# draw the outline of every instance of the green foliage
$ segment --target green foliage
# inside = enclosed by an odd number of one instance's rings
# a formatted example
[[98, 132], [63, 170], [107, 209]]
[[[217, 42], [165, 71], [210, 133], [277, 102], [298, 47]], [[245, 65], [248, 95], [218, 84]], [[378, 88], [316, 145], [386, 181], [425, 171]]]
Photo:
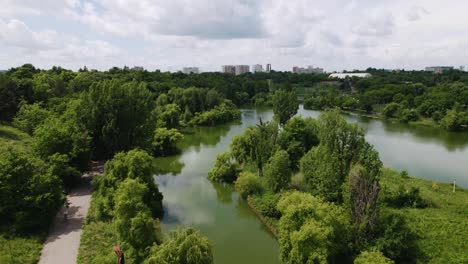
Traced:
[[279, 219], [281, 215], [280, 211], [277, 209], [277, 205], [281, 195], [280, 193], [274, 193], [270, 191], [268, 191], [260, 195], [256, 195], [251, 197], [251, 198], [254, 202], [256, 209], [264, 216]]
[[270, 159], [265, 167], [264, 176], [266, 178], [269, 188], [275, 192], [277, 192], [287, 187], [290, 181], [292, 172], [289, 167], [289, 156], [287, 152], [283, 150], [278, 150]]
[[468, 125], [468, 120], [463, 112], [458, 112], [454, 109], [450, 110], [448, 110], [445, 116], [441, 119], [440, 123], [441, 127], [445, 129], [451, 131], [461, 130], [463, 125], [466, 126]]
[[34, 135], [33, 149], [41, 158], [46, 159], [55, 154], [67, 155], [70, 160], [70, 164], [82, 170], [86, 169], [90, 158], [90, 139], [87, 133], [75, 122], [71, 119], [65, 120], [62, 118], [51, 117], [35, 130]]
[[162, 127], [164, 128], [158, 128], [155, 130], [152, 145], [153, 149], [153, 153], [156, 155], [164, 156], [173, 154], [177, 152], [176, 143], [184, 137], [177, 129], [169, 129]]
[[283, 129], [279, 135], [278, 139], [278, 143], [281, 147], [283, 149], [287, 151], [289, 155], [291, 168], [294, 170], [299, 167], [299, 162], [302, 156], [307, 152], [314, 146], [318, 145], [319, 142], [318, 137], [318, 124], [315, 119], [310, 118], [294, 117], [287, 122], [283, 127]]
[[[114, 197], [115, 208], [114, 215], [114, 221], [117, 233], [120, 241], [130, 244], [137, 251], [142, 251], [157, 241], [155, 225], [154, 221], [151, 216], [151, 212], [147, 205], [144, 202], [144, 198], [148, 192], [148, 188], [138, 180], [127, 178], [120, 184]], [[143, 252], [139, 254], [136, 254], [138, 259], [143, 259], [145, 254]]]
[[105, 166], [105, 172], [103, 176], [95, 178], [96, 190], [96, 196], [97, 204], [94, 218], [99, 219], [105, 219], [113, 216], [115, 206], [114, 203], [114, 197], [117, 193], [118, 184], [128, 178], [133, 179], [137, 179], [149, 189], [145, 194], [143, 200], [145, 204], [149, 207], [154, 217], [159, 217], [163, 215], [162, 200], [162, 195], [159, 191], [153, 177], [154, 168], [153, 159], [148, 153], [142, 150], [132, 150], [126, 153], [122, 152], [115, 155], [113, 159], [107, 162]]
[[198, 125], [212, 126], [213, 125], [226, 123], [231, 121], [240, 119], [240, 112], [232, 102], [226, 100], [226, 101], [212, 109], [201, 114], [197, 114], [192, 121], [193, 124]]
[[408, 190], [401, 185], [397, 192], [390, 193], [385, 197], [384, 202], [389, 206], [399, 208], [407, 207], [418, 208], [424, 208], [430, 204], [420, 196], [420, 191], [417, 187], [412, 187]]
[[416, 233], [408, 227], [406, 218], [400, 213], [385, 213], [380, 217], [377, 232], [377, 237], [372, 243], [374, 247], [380, 251], [386, 256], [398, 263], [402, 263], [412, 261], [420, 254], [417, 242], [418, 237]]
[[296, 114], [299, 106], [299, 103], [297, 98], [297, 94], [294, 91], [278, 90], [273, 93], [272, 99], [273, 111], [275, 116], [281, 125], [285, 124], [290, 118]]
[[42, 124], [51, 114], [49, 111], [41, 107], [41, 105], [37, 103], [33, 104], [27, 104], [23, 101], [17, 114], [13, 121], [13, 123], [16, 127], [29, 134], [32, 135], [36, 128]]
[[8, 148], [0, 153], [0, 223], [0, 227], [9, 226], [15, 230], [26, 231], [30, 231], [47, 226], [59, 207], [62, 205], [63, 198], [60, 179], [49, 171], [43, 162], [21, 151], [16, 150], [12, 148]]
[[[112, 249], [112, 247], [118, 239], [117, 234], [115, 231], [115, 225], [111, 222], [91, 222], [84, 225], [80, 240], [80, 245], [77, 260], [77, 264], [115, 264], [116, 260], [116, 256]], [[130, 259], [126, 259], [128, 263], [131, 263]]]
[[211, 245], [206, 237], [202, 236], [199, 232], [189, 228], [171, 232], [169, 235], [169, 240], [160, 245], [153, 246], [149, 257], [145, 262], [145, 264], [209, 264], [213, 263], [213, 254]]
[[382, 112], [383, 117], [388, 118], [392, 118], [397, 117], [399, 112], [401, 109], [401, 105], [397, 103], [393, 102], [391, 103], [386, 105]]
[[242, 172], [239, 176], [235, 182], [235, 189], [243, 198], [247, 198], [247, 196], [260, 193], [263, 191], [263, 187], [260, 178], [256, 175], [252, 173], [248, 172]]
[[0, 121], [7, 121], [11, 120], [14, 116], [17, 110], [19, 104], [20, 98], [17, 91], [17, 84], [10, 78], [4, 74], [0, 74]]
[[395, 262], [390, 259], [384, 256], [381, 252], [377, 251], [362, 251], [354, 261], [353, 263], [356, 264], [392, 264]]
[[208, 174], [208, 178], [213, 181], [218, 182], [226, 182], [231, 183], [235, 181], [237, 177], [237, 165], [233, 161], [230, 153], [226, 152], [218, 155], [215, 162], [214, 166]]
[[144, 83], [132, 82], [125, 83], [116, 80], [98, 82], [93, 84], [88, 92], [83, 93], [81, 102], [77, 109], [78, 123], [83, 124], [85, 128], [89, 131], [93, 141], [94, 152], [99, 156], [109, 157], [120, 151], [127, 151], [136, 147], [146, 147], [151, 142], [156, 123], [150, 119], [153, 106], [152, 95]]
[[284, 194], [278, 203], [277, 207], [282, 215], [278, 227], [280, 235], [280, 258], [285, 263], [326, 263], [338, 261], [338, 257], [346, 251], [347, 243], [349, 236], [349, 227], [348, 220], [342, 209], [331, 203], [324, 202], [318, 198], [306, 193], [294, 192]]
[[0, 263], [9, 264], [17, 263], [26, 264], [34, 264], [38, 263], [41, 252], [42, 247], [47, 235], [47, 232], [41, 232], [38, 234], [31, 234], [26, 236], [22, 235], [17, 235], [11, 236], [11, 234], [4, 234], [0, 233]]
[[49, 170], [50, 174], [58, 176], [62, 181], [63, 185], [68, 188], [73, 187], [79, 180], [82, 174], [77, 169], [69, 165], [70, 161], [69, 157], [65, 154], [60, 154], [56, 153], [46, 159], [49, 166]]
[[410, 121], [415, 121], [419, 120], [419, 116], [416, 110], [414, 109], [405, 109], [401, 111], [400, 119], [401, 121], [406, 123]]

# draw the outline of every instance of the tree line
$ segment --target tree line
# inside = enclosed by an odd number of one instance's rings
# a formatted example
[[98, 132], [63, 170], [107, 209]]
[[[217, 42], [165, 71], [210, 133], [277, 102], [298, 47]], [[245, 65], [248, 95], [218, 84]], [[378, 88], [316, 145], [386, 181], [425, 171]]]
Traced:
[[304, 109], [322, 109], [338, 107], [345, 110], [360, 111], [379, 114], [384, 118], [390, 118], [397, 119], [403, 122], [418, 121], [422, 119], [430, 120], [445, 130], [453, 131], [466, 129], [468, 125], [468, 73], [453, 70], [440, 74], [435, 74], [426, 72], [412, 71], [387, 72], [382, 70], [368, 69], [367, 72], [373, 73], [372, 77], [361, 79], [357, 78], [345, 79], [339, 86], [319, 85], [304, 98]]

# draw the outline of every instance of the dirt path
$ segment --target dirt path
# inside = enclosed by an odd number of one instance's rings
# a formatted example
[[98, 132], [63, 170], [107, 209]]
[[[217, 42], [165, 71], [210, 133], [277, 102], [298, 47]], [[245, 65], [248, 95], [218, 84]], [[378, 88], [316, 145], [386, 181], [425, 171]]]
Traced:
[[71, 264], [76, 263], [80, 241], [82, 226], [87, 214], [90, 204], [92, 190], [92, 186], [89, 179], [98, 174], [102, 174], [102, 168], [100, 167], [97, 169], [93, 169], [93, 172], [84, 174], [82, 183], [72, 189], [67, 197], [70, 204], [68, 216], [68, 220], [64, 221], [64, 208], [61, 208], [53, 222], [41, 253], [39, 264]]

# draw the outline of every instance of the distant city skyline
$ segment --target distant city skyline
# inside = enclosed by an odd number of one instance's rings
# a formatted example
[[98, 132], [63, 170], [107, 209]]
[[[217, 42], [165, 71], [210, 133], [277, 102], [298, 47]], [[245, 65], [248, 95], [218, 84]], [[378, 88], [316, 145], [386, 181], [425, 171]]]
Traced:
[[233, 0], [228, 2], [212, 0], [189, 1], [175, 0], [169, 1], [135, 0], [106, 1], [94, 0], [0, 0], [0, 69], [7, 69], [29, 63], [41, 68], [50, 68], [55, 65], [70, 69], [77, 70], [85, 65], [91, 69], [106, 70], [114, 66], [136, 65], [152, 71], [157, 69], [175, 72], [189, 65], [198, 67], [204, 71], [219, 71], [220, 65], [250, 65], [271, 63], [277, 71], [290, 71], [292, 66], [314, 64], [329, 72], [347, 70], [373, 68], [420, 70], [432, 65], [468, 66], [468, 18], [465, 14], [468, 9], [468, 1], [454, 0], [441, 1], [431, 0], [406, 1], [402, 0], [363, 1], [331, 0], [314, 2], [313, 7], [308, 0], [265, 0], [253, 1]]

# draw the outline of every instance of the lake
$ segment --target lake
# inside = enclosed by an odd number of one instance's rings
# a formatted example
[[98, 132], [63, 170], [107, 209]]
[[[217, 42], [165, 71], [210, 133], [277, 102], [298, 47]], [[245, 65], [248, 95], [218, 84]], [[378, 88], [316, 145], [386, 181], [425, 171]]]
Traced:
[[[278, 259], [278, 244], [276, 240], [250, 210], [246, 204], [233, 190], [232, 186], [221, 184], [214, 184], [207, 180], [207, 175], [214, 163], [216, 155], [227, 150], [232, 137], [243, 132], [246, 127], [257, 123], [261, 119], [267, 121], [272, 119], [274, 113], [270, 110], [243, 109], [241, 123], [225, 125], [195, 128], [188, 133], [180, 144], [182, 151], [180, 155], [155, 159], [158, 169], [156, 180], [164, 197], [165, 216], [162, 221], [162, 229], [166, 231], [182, 226], [190, 226], [199, 230], [208, 237], [213, 246], [215, 263], [244, 263], [281, 263]], [[456, 179], [457, 184], [468, 188], [468, 133], [447, 132], [435, 128], [416, 126], [352, 115], [343, 115], [350, 122], [356, 123], [366, 131], [366, 139], [379, 151], [381, 159], [386, 166], [401, 170], [406, 170], [412, 175], [431, 180], [450, 182]], [[304, 110], [302, 105], [297, 114], [306, 117], [318, 117], [319, 111]]]

